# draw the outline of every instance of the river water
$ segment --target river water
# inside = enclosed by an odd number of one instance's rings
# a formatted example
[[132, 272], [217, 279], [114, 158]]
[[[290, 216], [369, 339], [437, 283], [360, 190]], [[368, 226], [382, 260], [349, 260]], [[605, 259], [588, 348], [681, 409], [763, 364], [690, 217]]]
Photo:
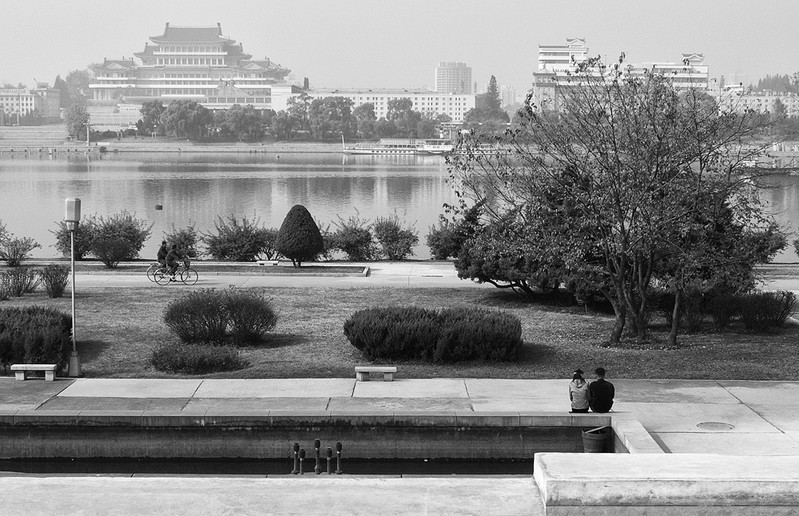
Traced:
[[[83, 214], [108, 216], [126, 209], [153, 224], [153, 232], [140, 255], [153, 258], [163, 233], [193, 224], [198, 232], [213, 232], [218, 216], [257, 217], [265, 227], [279, 227], [291, 206], [302, 203], [317, 220], [325, 224], [354, 216], [370, 220], [395, 213], [416, 228], [421, 243], [414, 249], [416, 258], [426, 259], [431, 257], [424, 238], [443, 212], [443, 204], [455, 201], [444, 159], [437, 156], [344, 156], [338, 153], [245, 154], [175, 153], [121, 153], [88, 157], [80, 153], [71, 157], [0, 157], [0, 220], [14, 235], [32, 237], [43, 246], [32, 254], [37, 258], [57, 256], [52, 231], [64, 214], [64, 198], [81, 198]], [[779, 222], [792, 232], [792, 241], [799, 226], [799, 175], [778, 175], [768, 179], [771, 187], [763, 191], [764, 198]], [[792, 245], [778, 256], [777, 262], [799, 261]]]
[[0, 220], [14, 235], [32, 237], [43, 246], [33, 253], [33, 257], [53, 257], [59, 255], [54, 247], [55, 239], [51, 232], [64, 215], [64, 198], [81, 198], [83, 215], [109, 215], [125, 210], [153, 223], [152, 234], [140, 255], [154, 258], [163, 233], [193, 224], [198, 232], [214, 232], [218, 216], [257, 217], [264, 226], [279, 228], [287, 212], [295, 204], [303, 204], [316, 220], [335, 229], [332, 222], [354, 216], [370, 220], [395, 213], [418, 231], [420, 244], [414, 249], [416, 258], [426, 259], [431, 257], [424, 238], [443, 212], [443, 204], [454, 200], [443, 157], [434, 156], [345, 156], [337, 153], [247, 154], [171, 153], [121, 153], [95, 156], [0, 158]]

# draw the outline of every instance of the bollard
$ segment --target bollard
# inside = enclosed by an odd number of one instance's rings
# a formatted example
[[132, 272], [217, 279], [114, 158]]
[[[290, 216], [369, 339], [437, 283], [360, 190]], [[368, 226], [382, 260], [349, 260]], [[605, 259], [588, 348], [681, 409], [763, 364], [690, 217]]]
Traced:
[[332, 474], [332, 455], [333, 451], [331, 447], [328, 447], [327, 450], [327, 457], [326, 455], [327, 461], [327, 474]]
[[299, 474], [302, 475], [304, 474], [303, 469], [303, 462], [305, 458], [305, 450], [301, 449], [299, 453]]
[[342, 446], [341, 442], [337, 442], [336, 444], [336, 448], [337, 464], [336, 474], [339, 475], [343, 473], [343, 471], [341, 467], [341, 456]]
[[293, 448], [293, 469], [290, 473], [295, 475], [299, 473], [299, 450], [300, 448], [298, 443], [294, 443]]
[[320, 449], [321, 443], [319, 439], [314, 441], [315, 455], [315, 464], [314, 471], [317, 475], [321, 474], [322, 470], [320, 462]]

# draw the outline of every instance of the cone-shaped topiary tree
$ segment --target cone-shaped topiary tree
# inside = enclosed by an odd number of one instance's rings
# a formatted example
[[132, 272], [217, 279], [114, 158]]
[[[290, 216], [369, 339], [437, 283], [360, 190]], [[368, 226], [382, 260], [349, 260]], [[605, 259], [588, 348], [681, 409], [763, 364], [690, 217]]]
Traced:
[[295, 267], [300, 267], [302, 262], [314, 259], [324, 248], [323, 239], [319, 229], [308, 210], [303, 206], [298, 204], [292, 207], [286, 216], [279, 230], [275, 244], [275, 248], [277, 252], [290, 259]]

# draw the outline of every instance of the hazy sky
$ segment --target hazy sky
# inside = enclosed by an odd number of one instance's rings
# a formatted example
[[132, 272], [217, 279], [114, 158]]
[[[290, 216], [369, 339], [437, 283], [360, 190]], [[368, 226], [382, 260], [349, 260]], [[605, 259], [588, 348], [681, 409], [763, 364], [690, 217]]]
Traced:
[[679, 61], [683, 52], [703, 52], [713, 78], [723, 75], [748, 84], [767, 74], [799, 72], [799, 48], [795, 34], [799, 20], [799, 0], [768, 0], [761, 2], [734, 0], [555, 0], [545, 1], [525, 0], [295, 0], [276, 2], [261, 0], [35, 0], [31, 2], [4, 1], [0, 15], [4, 21], [0, 37], [0, 82], [33, 84], [33, 79], [52, 83], [56, 76], [106, 59], [128, 57], [143, 49], [150, 36], [162, 34], [166, 21], [175, 26], [213, 26], [220, 21], [224, 35], [244, 44], [244, 50], [259, 59], [267, 57], [291, 69], [298, 83], [307, 76], [315, 87], [434, 87], [434, 69], [439, 61], [463, 61], [473, 68], [473, 79], [483, 86], [493, 73], [500, 84], [511, 84], [521, 94], [529, 88], [537, 62], [538, 44], [563, 44], [567, 37], [586, 37], [591, 54], [614, 57], [624, 50], [630, 62], [657, 61]]

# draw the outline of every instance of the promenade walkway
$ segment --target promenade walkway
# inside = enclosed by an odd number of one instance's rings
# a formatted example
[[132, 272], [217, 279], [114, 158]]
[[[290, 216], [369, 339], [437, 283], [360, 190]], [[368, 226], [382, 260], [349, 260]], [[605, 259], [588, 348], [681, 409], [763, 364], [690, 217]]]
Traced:
[[[59, 379], [53, 382], [0, 379], [0, 420], [33, 413], [48, 417], [82, 413], [140, 415], [186, 414], [196, 418], [215, 413], [240, 414], [326, 411], [338, 417], [362, 417], [407, 411], [491, 417], [512, 417], [527, 413], [568, 414], [567, 380], [403, 379], [401, 367], [395, 382], [357, 382], [353, 379], [269, 379], [247, 380], [200, 379]], [[6, 510], [25, 509], [31, 514], [49, 512], [47, 499], [58, 505], [60, 514], [300, 514], [543, 514], [530, 477], [380, 477], [294, 478], [226, 478], [129, 476], [32, 478], [28, 476], [1, 475], [0, 482]], [[799, 382], [612, 379], [618, 391], [613, 415], [636, 417], [665, 452], [734, 455], [799, 455], [799, 413], [795, 410], [799, 393]], [[37, 498], [45, 502], [37, 508], [26, 501]]]

